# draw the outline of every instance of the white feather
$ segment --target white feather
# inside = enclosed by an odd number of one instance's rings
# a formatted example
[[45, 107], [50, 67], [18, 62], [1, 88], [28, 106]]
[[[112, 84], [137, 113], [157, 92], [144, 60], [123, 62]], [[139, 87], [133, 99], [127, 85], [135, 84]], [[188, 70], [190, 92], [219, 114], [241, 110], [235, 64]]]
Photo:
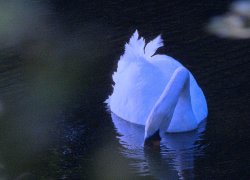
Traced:
[[130, 39], [129, 43], [126, 43], [125, 48], [125, 55], [131, 55], [140, 56], [144, 56], [144, 52], [145, 42], [144, 38], [139, 38], [139, 35], [137, 29]]
[[163, 46], [164, 44], [163, 45], [163, 41], [160, 34], [159, 36], [158, 36], [147, 44], [145, 48], [145, 56], [148, 58], [152, 57], [155, 53], [157, 49]]

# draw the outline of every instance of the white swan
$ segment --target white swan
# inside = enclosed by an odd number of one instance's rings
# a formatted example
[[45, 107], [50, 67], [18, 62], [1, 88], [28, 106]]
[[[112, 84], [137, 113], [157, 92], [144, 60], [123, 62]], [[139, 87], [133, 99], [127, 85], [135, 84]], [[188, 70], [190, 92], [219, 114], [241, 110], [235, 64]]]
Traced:
[[129, 42], [125, 46], [125, 53], [120, 58], [116, 72], [114, 72], [113, 77], [114, 84], [113, 88], [113, 92], [106, 101], [110, 107], [111, 111], [123, 119], [136, 124], [145, 125], [145, 139], [148, 139], [160, 130], [161, 133], [166, 132], [183, 132], [192, 130], [198, 127], [199, 123], [207, 117], [207, 107], [206, 100], [202, 92], [192, 74], [177, 61], [169, 56], [163, 55], [155, 55], [156, 50], [163, 45], [161, 37], [159, 36], [145, 45], [145, 42], [143, 38], [139, 38], [138, 32], [136, 31], [131, 38]]

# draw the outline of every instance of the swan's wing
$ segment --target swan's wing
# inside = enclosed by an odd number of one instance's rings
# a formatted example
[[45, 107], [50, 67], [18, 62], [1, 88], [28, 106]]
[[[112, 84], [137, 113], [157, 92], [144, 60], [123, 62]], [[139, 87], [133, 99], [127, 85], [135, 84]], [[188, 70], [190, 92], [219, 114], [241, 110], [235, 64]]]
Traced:
[[190, 84], [190, 90], [192, 105], [193, 110], [196, 117], [197, 121], [198, 124], [206, 118], [208, 114], [208, 111], [206, 99], [202, 90], [199, 86], [192, 74], [191, 73]]

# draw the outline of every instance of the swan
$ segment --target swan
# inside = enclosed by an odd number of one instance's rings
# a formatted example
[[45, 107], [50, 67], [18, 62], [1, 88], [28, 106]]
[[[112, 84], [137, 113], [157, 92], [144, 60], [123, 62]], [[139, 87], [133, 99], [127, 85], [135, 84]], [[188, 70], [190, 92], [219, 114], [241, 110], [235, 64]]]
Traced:
[[111, 111], [119, 117], [132, 123], [146, 126], [145, 127], [144, 141], [146, 142], [152, 138], [156, 138], [160, 139], [161, 134], [166, 132], [173, 133], [190, 131], [196, 129], [201, 122], [206, 118], [208, 113], [206, 100], [204, 94], [191, 73], [180, 63], [172, 57], [165, 55], [155, 54], [157, 49], [163, 46], [163, 41], [160, 35], [146, 44], [143, 37], [139, 38], [139, 32], [136, 30], [130, 39], [128, 43], [125, 44], [125, 53], [119, 58], [117, 70], [112, 76], [114, 82], [113, 91], [106, 101]]

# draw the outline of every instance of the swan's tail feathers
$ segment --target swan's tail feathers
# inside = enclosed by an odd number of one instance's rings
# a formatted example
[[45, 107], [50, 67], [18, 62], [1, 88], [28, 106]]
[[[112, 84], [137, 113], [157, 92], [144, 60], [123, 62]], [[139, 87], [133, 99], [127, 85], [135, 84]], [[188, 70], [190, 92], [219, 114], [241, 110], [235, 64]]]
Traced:
[[154, 39], [148, 43], [146, 45], [143, 37], [140, 37], [139, 39], [139, 34], [137, 30], [136, 30], [130, 39], [128, 43], [125, 44], [125, 57], [127, 54], [128, 59], [134, 60], [134, 57], [143, 57], [146, 59], [150, 59], [155, 53], [158, 48], [163, 46], [163, 41], [160, 34], [159, 36], [158, 36]]
[[163, 45], [163, 41], [160, 34], [159, 36], [158, 36], [154, 39], [148, 43], [147, 44], [145, 48], [145, 56], [148, 58], [152, 57], [155, 53], [157, 49], [163, 46], [164, 44]]
[[133, 53], [133, 55], [136, 55], [143, 56], [144, 54], [145, 41], [143, 37], [139, 38], [139, 35], [137, 30], [136, 30], [130, 39], [129, 43], [126, 43], [125, 48], [125, 54], [128, 54]]

